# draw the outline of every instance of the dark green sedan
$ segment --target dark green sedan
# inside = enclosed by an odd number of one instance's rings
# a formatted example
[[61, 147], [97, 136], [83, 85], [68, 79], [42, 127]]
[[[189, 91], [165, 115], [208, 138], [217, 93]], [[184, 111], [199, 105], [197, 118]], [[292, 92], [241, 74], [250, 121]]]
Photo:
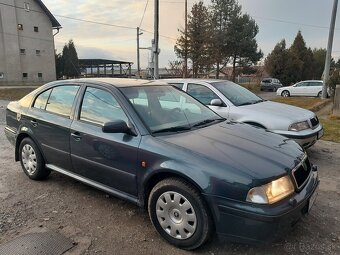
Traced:
[[32, 180], [46, 179], [53, 170], [113, 195], [129, 201], [148, 210], [152, 223], [161, 236], [173, 245], [185, 249], [195, 249], [212, 237], [214, 232], [230, 240], [249, 243], [266, 243], [276, 240], [289, 231], [311, 208], [315, 200], [319, 183], [317, 168], [310, 163], [304, 150], [295, 141], [250, 125], [227, 121], [190, 96], [174, 87], [158, 81], [119, 79], [82, 79], [53, 82], [42, 86], [19, 101], [12, 102], [7, 106], [5, 134], [15, 147], [15, 160], [20, 162], [25, 174]]

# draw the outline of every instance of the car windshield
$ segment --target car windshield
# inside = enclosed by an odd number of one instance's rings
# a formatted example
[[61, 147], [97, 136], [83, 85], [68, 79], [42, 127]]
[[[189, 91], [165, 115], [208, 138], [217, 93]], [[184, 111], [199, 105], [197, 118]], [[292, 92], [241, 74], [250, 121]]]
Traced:
[[220, 116], [185, 93], [171, 86], [166, 86], [163, 85], [159, 86], [126, 87], [120, 89], [131, 103], [134, 108], [148, 128], [153, 134], [160, 133], [181, 132], [219, 122], [223, 120]]
[[243, 87], [232, 82], [227, 81], [229, 82], [215, 82], [210, 84], [215, 87], [217, 89], [231, 102], [236, 106], [240, 106], [247, 105], [255, 104], [261, 102], [265, 101], [264, 100], [248, 90]]

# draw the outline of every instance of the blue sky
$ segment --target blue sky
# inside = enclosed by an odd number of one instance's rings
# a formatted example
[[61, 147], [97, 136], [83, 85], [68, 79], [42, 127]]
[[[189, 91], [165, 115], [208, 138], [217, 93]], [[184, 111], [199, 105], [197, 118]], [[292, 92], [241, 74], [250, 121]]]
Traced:
[[[328, 30], [333, 2], [333, 0], [239, 0], [244, 12], [250, 14], [256, 21], [260, 29], [257, 39], [259, 46], [266, 55], [272, 50], [276, 43], [285, 38], [289, 47], [297, 32], [301, 30], [307, 45], [313, 48], [326, 47], [328, 38]], [[125, 29], [109, 26], [104, 26], [76, 21], [56, 16], [63, 28], [56, 37], [56, 47], [60, 51], [65, 43], [72, 38], [75, 42], [80, 58], [102, 58], [124, 60], [136, 62], [136, 31], [132, 29]], [[130, 27], [137, 27], [140, 23], [145, 5], [147, 0], [125, 0], [99, 1], [77, 0], [73, 1], [65, 0], [43, 0], [53, 14]], [[178, 29], [184, 26], [184, 0], [160, 0], [160, 34], [165, 36], [160, 38], [160, 64], [162, 68], [168, 65], [168, 61], [177, 59], [173, 50], [175, 39], [178, 35]], [[141, 28], [149, 31], [153, 31], [153, 4], [154, 0], [150, 0]], [[336, 58], [340, 58], [340, 17], [338, 14], [332, 55]], [[148, 47], [152, 38], [152, 34], [145, 32], [141, 37], [141, 46]], [[146, 67], [148, 59], [148, 51], [142, 49], [141, 56], [141, 66]], [[192, 4], [199, 1], [189, 0], [189, 11]], [[207, 6], [211, 1], [205, 0], [204, 2]]]

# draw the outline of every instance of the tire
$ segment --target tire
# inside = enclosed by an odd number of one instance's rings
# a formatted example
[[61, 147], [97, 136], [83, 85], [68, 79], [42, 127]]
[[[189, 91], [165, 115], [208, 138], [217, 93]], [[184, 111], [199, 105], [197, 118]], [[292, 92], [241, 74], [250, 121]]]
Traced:
[[169, 178], [157, 183], [151, 192], [148, 201], [148, 210], [151, 221], [156, 229], [163, 238], [173, 245], [186, 250], [192, 250], [197, 248], [204, 244], [209, 238], [213, 230], [213, 222], [210, 213], [206, 204], [197, 190], [185, 181], [177, 178]]
[[21, 142], [19, 148], [19, 156], [22, 168], [24, 172], [30, 179], [35, 180], [41, 180], [46, 179], [49, 175], [51, 171], [49, 169], [45, 168], [45, 163], [42, 155], [39, 149], [32, 139], [30, 138], [24, 138]]
[[317, 97], [320, 97], [321, 99], [322, 95], [322, 91], [318, 93]]
[[285, 90], [281, 93], [282, 98], [283, 97], [290, 97], [290, 95], [289, 91]]

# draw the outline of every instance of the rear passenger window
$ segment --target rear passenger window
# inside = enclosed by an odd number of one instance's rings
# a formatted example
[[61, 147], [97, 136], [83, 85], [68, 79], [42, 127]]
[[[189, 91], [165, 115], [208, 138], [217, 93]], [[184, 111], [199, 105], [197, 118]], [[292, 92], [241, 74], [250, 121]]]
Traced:
[[123, 110], [117, 101], [112, 94], [104, 90], [91, 87], [87, 87], [83, 100], [81, 110], [80, 116], [80, 120], [98, 124], [103, 124], [107, 122], [110, 122], [118, 120], [122, 120], [128, 123], [128, 119]]
[[47, 101], [52, 90], [53, 89], [50, 89], [40, 94], [36, 99], [34, 103], [33, 107], [38, 109], [45, 110], [47, 102]]
[[66, 116], [70, 116], [74, 100], [79, 89], [79, 86], [73, 85], [71, 86], [61, 86], [55, 87], [53, 88], [48, 100], [46, 107], [46, 111]]

